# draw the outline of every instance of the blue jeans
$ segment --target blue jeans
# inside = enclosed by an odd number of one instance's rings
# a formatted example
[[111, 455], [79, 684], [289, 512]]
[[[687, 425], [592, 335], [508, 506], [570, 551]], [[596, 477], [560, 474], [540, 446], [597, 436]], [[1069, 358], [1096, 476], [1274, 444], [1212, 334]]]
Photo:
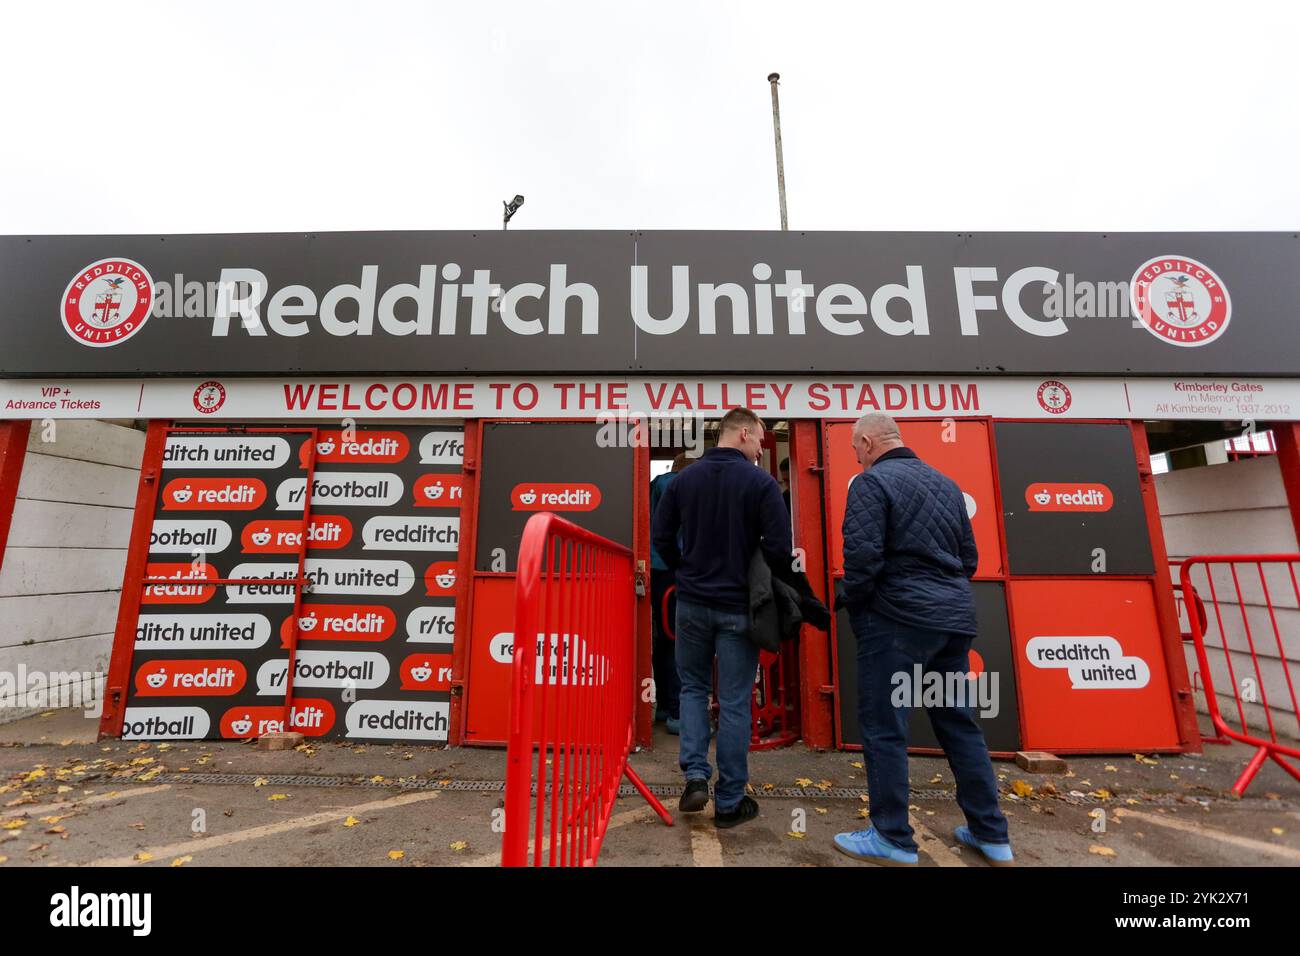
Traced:
[[676, 613], [676, 661], [680, 684], [680, 742], [679, 764], [687, 780], [711, 780], [712, 770], [708, 761], [710, 730], [708, 704], [713, 682], [713, 663], [717, 657], [717, 694], [720, 714], [716, 748], [718, 780], [714, 793], [716, 810], [729, 813], [742, 801], [748, 781], [748, 756], [752, 725], [751, 702], [758, 661], [758, 648], [748, 637], [748, 613], [722, 611], [678, 597]]
[[[891, 699], [895, 690], [894, 674], [907, 674], [909, 688], [918, 662], [924, 674], [968, 673], [971, 636], [913, 627], [868, 611], [852, 616], [851, 623], [857, 641], [858, 713], [864, 748], [872, 825], [883, 837], [914, 853], [917, 849], [909, 819], [908, 729], [913, 699], [909, 693], [900, 707]], [[997, 783], [983, 734], [970, 707], [946, 706], [955, 702], [945, 699], [945, 706], [925, 708], [956, 780], [956, 797], [974, 837], [982, 841], [1004, 844], [1009, 842], [1007, 821], [998, 807]]]

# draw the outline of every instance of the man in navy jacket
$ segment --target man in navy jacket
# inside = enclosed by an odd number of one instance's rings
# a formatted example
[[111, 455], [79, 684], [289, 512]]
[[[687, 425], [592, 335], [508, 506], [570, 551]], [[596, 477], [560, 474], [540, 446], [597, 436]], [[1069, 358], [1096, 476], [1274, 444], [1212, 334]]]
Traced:
[[[652, 545], [677, 577], [676, 660], [680, 686], [680, 765], [687, 783], [679, 804], [682, 812], [699, 812], [706, 806], [712, 770], [708, 761], [710, 732], [708, 705], [716, 656], [719, 723], [716, 749], [718, 780], [715, 792], [715, 824], [725, 829], [756, 817], [758, 804], [745, 794], [751, 725], [751, 700], [759, 649], [749, 636], [749, 571], [754, 552], [760, 546], [773, 569], [789, 568], [793, 562], [790, 520], [776, 480], [756, 466], [765, 428], [753, 411], [737, 407], [722, 417], [718, 444], [675, 477], [665, 491], [653, 516]], [[680, 527], [682, 546], [676, 541]]]
[[[876, 413], [860, 418], [851, 433], [855, 454], [864, 471], [850, 483], [843, 527], [844, 577], [836, 608], [847, 607], [857, 644], [858, 706], [869, 789], [871, 829], [836, 835], [836, 848], [856, 858], [889, 865], [916, 865], [918, 852], [909, 821], [907, 737], [913, 694], [906, 692], [919, 664], [923, 674], [964, 675], [970, 671], [968, 654], [977, 629], [971, 579], [979, 559], [961, 488], [905, 447], [896, 423], [890, 416]], [[925, 708], [957, 782], [957, 799], [969, 825], [956, 828], [957, 840], [976, 849], [994, 866], [1013, 863], [1006, 820], [998, 807], [997, 784], [983, 735], [969, 704], [974, 694], [948, 694], [957, 681], [945, 679], [945, 706]]]

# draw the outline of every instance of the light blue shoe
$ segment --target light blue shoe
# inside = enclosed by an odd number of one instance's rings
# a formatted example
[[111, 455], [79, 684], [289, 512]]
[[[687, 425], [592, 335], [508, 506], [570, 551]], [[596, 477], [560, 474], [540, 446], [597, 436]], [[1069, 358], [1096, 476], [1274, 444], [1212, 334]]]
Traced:
[[979, 851], [989, 865], [1005, 867], [1014, 866], [1014, 859], [1010, 845], [983, 842], [976, 839], [967, 825], [957, 826], [954, 832], [956, 839], [961, 843]]
[[866, 830], [841, 833], [835, 836], [834, 841], [836, 848], [847, 855], [857, 859], [881, 865], [892, 866], [916, 866], [918, 862], [918, 854], [901, 848], [879, 835], [872, 827]]
[[680, 735], [680, 719], [669, 716], [665, 720], [667, 732], [671, 735]]

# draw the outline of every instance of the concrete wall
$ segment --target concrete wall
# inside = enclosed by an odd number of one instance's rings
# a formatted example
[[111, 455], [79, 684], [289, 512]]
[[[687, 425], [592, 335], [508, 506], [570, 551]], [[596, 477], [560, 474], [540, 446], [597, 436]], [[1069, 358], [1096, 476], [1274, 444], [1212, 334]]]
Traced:
[[[1300, 608], [1290, 570], [1286, 565], [1271, 567], [1261, 577], [1256, 565], [1238, 566], [1236, 582], [1227, 568], [1214, 572], [1213, 587], [1220, 604], [1217, 616], [1209, 605], [1211, 589], [1203, 567], [1195, 570], [1193, 584], [1207, 605], [1207, 654], [1220, 708], [1231, 727], [1239, 728], [1242, 720], [1231, 692], [1223, 693], [1235, 683], [1252, 682], [1260, 700], [1266, 694], [1279, 735], [1297, 739], [1300, 731], [1281, 659], [1289, 660], [1292, 679], [1300, 695]], [[1171, 560], [1210, 554], [1296, 553], [1297, 539], [1286, 501], [1277, 455], [1169, 472], [1155, 478], [1166, 545]], [[1243, 706], [1247, 727], [1254, 733], [1269, 736], [1262, 706], [1247, 703]], [[1193, 646], [1185, 645], [1199, 710], [1206, 711], [1203, 683]], [[1251, 660], [1249, 644], [1253, 641], [1260, 663], [1258, 674]], [[1179, 618], [1187, 632], [1186, 608], [1179, 601]], [[1269, 613], [1265, 588], [1275, 610]]]
[[[0, 671], [15, 674], [24, 665], [28, 674], [35, 671], [68, 675], [54, 680], [65, 687], [86, 691], [80, 673], [107, 672], [145, 439], [144, 432], [123, 424], [100, 421], [57, 421], [51, 437], [39, 421], [33, 425], [17, 494], [8, 546], [0, 570]], [[0, 708], [0, 723], [44, 708]]]

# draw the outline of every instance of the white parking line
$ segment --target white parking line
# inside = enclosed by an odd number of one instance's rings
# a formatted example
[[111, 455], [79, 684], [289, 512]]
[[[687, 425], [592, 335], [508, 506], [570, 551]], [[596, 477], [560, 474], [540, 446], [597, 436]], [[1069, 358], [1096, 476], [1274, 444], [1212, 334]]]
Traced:
[[127, 798], [161, 792], [171, 789], [170, 783], [152, 786], [137, 787], [97, 794], [74, 800], [62, 800], [16, 807], [7, 812], [34, 815], [45, 811], [66, 810], [109, 802]]
[[968, 865], [964, 860], [939, 839], [913, 815], [909, 813], [909, 819], [920, 851], [926, 854], [938, 865], [942, 867], [964, 867]]
[[1123, 819], [1131, 818], [1163, 827], [1210, 838], [1226, 844], [1261, 853], [1280, 857], [1300, 863], [1300, 850], [1263, 841], [1228, 833], [1192, 822], [1118, 807], [1115, 812], [1116, 816]]
[[723, 858], [722, 847], [716, 827], [700, 813], [690, 824], [692, 863], [697, 867], [721, 867], [725, 865]]
[[[150, 847], [143, 850], [159, 861], [181, 855], [192, 854], [331, 822], [339, 822], [348, 815], [359, 816], [437, 798], [440, 792], [433, 791], [402, 795], [345, 808], [334, 809], [288, 820], [183, 842]], [[104, 858], [81, 865], [100, 867], [129, 866], [139, 862], [133, 856]]]

